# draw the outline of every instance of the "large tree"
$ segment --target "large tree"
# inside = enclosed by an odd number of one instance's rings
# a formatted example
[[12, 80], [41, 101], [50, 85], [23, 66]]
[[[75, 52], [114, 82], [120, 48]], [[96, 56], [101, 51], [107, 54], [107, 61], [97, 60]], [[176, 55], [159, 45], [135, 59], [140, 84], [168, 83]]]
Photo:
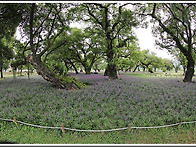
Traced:
[[[100, 31], [100, 33], [103, 35], [99, 37], [104, 37], [106, 46], [105, 54], [106, 54], [108, 64], [105, 73], [112, 79], [116, 79], [118, 78], [117, 73], [116, 63], [115, 54], [117, 47], [121, 47], [125, 45], [126, 41], [129, 40], [133, 39], [132, 34], [132, 27], [137, 25], [135, 24], [137, 24], [134, 17], [133, 16], [131, 11], [125, 8], [128, 4], [112, 3], [83, 3], [82, 6], [84, 11], [82, 12], [86, 12], [84, 16], [83, 15], [83, 20], [86, 21], [91, 24], [95, 28]], [[116, 39], [121, 41], [119, 43], [116, 47], [114, 43]], [[124, 36], [119, 37], [120, 32], [124, 32]]]
[[30, 6], [29, 17], [25, 31], [28, 38], [27, 39], [27, 45], [26, 50], [31, 50], [31, 54], [28, 56], [28, 60], [33, 66], [36, 70], [38, 74], [42, 76], [45, 80], [49, 81], [54, 85], [59, 88], [72, 89], [72, 88], [76, 89], [80, 88], [84, 85], [83, 84], [67, 74], [63, 75], [53, 72], [47, 64], [43, 62], [43, 57], [47, 54], [51, 53], [56, 50], [60, 47], [66, 44], [66, 41], [55, 43], [61, 33], [66, 33], [66, 29], [68, 28], [68, 22], [65, 17], [69, 10], [69, 5], [68, 3], [64, 4], [59, 4], [55, 3], [51, 4], [48, 3], [44, 4], [39, 4], [31, 3]]
[[179, 49], [182, 54], [186, 57], [187, 61], [187, 66], [184, 79], [182, 80], [185, 82], [191, 82], [194, 74], [194, 68], [195, 64], [194, 57], [196, 53], [196, 44], [195, 40], [196, 36], [196, 31], [195, 27], [196, 23], [196, 4], [194, 3], [155, 3], [153, 4], [148, 4], [148, 7], [143, 7], [141, 16], [142, 15], [150, 16], [151, 17], [154, 24], [153, 28], [153, 32], [155, 36], [160, 37], [158, 38], [160, 39], [155, 42], [162, 48], [164, 48], [171, 52], [177, 48]]
[[93, 65], [96, 61], [102, 57], [102, 49], [101, 42], [104, 40], [101, 40], [100, 36], [96, 33], [97, 31], [93, 29], [89, 28], [87, 28], [84, 30], [79, 29], [75, 28], [73, 28], [67, 33], [70, 35], [66, 35], [60, 36], [61, 40], [65, 40], [67, 41], [66, 45], [62, 46], [60, 50], [56, 50], [62, 55], [60, 56], [62, 60], [67, 60], [71, 61], [71, 60], [77, 63], [80, 63], [84, 68], [86, 74], [90, 74], [91, 69]]

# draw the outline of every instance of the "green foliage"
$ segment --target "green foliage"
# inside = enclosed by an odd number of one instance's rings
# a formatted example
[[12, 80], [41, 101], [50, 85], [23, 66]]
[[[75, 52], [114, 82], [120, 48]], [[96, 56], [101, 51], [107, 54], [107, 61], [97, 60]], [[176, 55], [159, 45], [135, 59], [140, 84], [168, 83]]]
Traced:
[[22, 13], [24, 13], [24, 12], [23, 8], [27, 5], [26, 4], [14, 3], [1, 3], [0, 12], [0, 23], [1, 29], [0, 38], [6, 37], [7, 39], [14, 35], [15, 31], [16, 31], [16, 27], [18, 26], [22, 19]]
[[13, 51], [11, 47], [12, 47], [11, 44], [11, 42], [4, 37], [4, 39], [3, 37], [0, 41], [0, 54], [1, 58], [0, 61], [1, 59], [5, 59], [9, 60], [13, 58]]
[[10, 42], [4, 37], [5, 38], [0, 38], [0, 64], [1, 78], [3, 78], [3, 67], [5, 70], [5, 68], [7, 69], [8, 67], [8, 63], [9, 65], [10, 59], [14, 58], [13, 57], [13, 53], [14, 54], [12, 49], [10, 45]]
[[[91, 32], [94, 29], [85, 29], [84, 31], [80, 29], [74, 28], [70, 28], [67, 32], [59, 36], [56, 41], [55, 44], [58, 44], [58, 41], [63, 41], [67, 42], [67, 43], [59, 48], [50, 55], [51, 56], [58, 55], [56, 56], [58, 59], [53, 61], [57, 62], [55, 61], [59, 60], [58, 61], [70, 64], [73, 66], [73, 63], [79, 64], [83, 66], [87, 74], [91, 69], [95, 62], [102, 57], [103, 52], [101, 48], [102, 47], [100, 43], [101, 41], [98, 35]], [[46, 60], [50, 60], [49, 58]]]
[[62, 81], [60, 82], [68, 87], [71, 86], [71, 85], [73, 82], [76, 86], [77, 84], [77, 87], [81, 89], [82, 88], [86, 87], [86, 86], [83, 82], [79, 81], [72, 77], [68, 75], [64, 75], [57, 73], [55, 73], [55, 78], [56, 78], [60, 81]]
[[163, 72], [169, 71], [173, 69], [173, 65], [170, 60], [166, 59], [163, 59], [163, 62], [164, 66], [162, 68]]
[[114, 3], [85, 3], [81, 5], [81, 9], [85, 12], [81, 14], [85, 17], [84, 21], [89, 22], [93, 28], [100, 32], [101, 36], [99, 36], [103, 41], [105, 45], [104, 52], [107, 58], [107, 63], [108, 63], [106, 71], [108, 71], [108, 74], [110, 78], [117, 78], [116, 67], [117, 58], [116, 54], [118, 49], [122, 47], [126, 46], [126, 41], [130, 40], [132, 43], [135, 38], [136, 37], [133, 37], [132, 27], [137, 25], [138, 24], [135, 19], [131, 11], [126, 9], [125, 6], [129, 4], [127, 4], [123, 5]]

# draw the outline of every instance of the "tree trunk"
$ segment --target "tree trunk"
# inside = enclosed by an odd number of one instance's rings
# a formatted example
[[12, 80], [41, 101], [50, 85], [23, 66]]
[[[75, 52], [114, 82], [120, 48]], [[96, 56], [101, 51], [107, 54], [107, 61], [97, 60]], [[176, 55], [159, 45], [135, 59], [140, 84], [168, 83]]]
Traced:
[[59, 75], [53, 72], [42, 62], [40, 57], [35, 57], [31, 56], [28, 60], [33, 66], [36, 70], [39, 75], [40, 75], [46, 80], [50, 82], [55, 86], [58, 88], [67, 89], [67, 90], [70, 89], [79, 89], [83, 87], [84, 85], [84, 84], [78, 81], [74, 78], [69, 75]]
[[22, 68], [20, 71], [20, 76], [22, 76]]
[[182, 64], [183, 70], [183, 75], [185, 75], [186, 71], [186, 66], [185, 65], [183, 66]]
[[105, 72], [104, 75], [106, 75], [110, 78], [108, 79], [118, 79], [117, 72], [117, 68], [116, 63], [112, 60], [114, 60], [114, 54], [112, 46], [112, 40], [109, 44], [108, 42], [107, 53], [106, 52], [107, 57], [107, 60], [108, 64]]
[[194, 75], [194, 63], [195, 65], [194, 60], [191, 55], [189, 56], [187, 56], [188, 63], [187, 64], [187, 69], [185, 73], [185, 78], [184, 76], [183, 82], [192, 82], [192, 79]]
[[85, 74], [92, 74], [90, 73], [91, 69], [89, 66], [87, 66], [83, 68], [85, 68], [84, 71], [85, 69]]
[[139, 63], [138, 66], [137, 64], [133, 71], [134, 73], [139, 66]]
[[28, 72], [27, 70], [28, 79], [30, 79], [30, 74], [29, 63], [27, 63], [28, 65]]
[[155, 73], [151, 70], [153, 69], [148, 68], [148, 72], [153, 73]]
[[174, 67], [176, 74], [178, 71], [179, 67], [177, 66], [175, 67]]
[[142, 69], [143, 67], [143, 72], [145, 72], [145, 67], [143, 65]]
[[104, 76], [108, 76], [108, 67], [106, 67], [104, 74]]
[[3, 78], [3, 69], [1, 65], [0, 70], [1, 74], [1, 78]]
[[111, 79], [118, 79], [116, 65], [114, 64], [110, 64], [112, 63], [108, 64], [108, 65], [104, 73], [104, 76], [107, 76]]
[[16, 69], [14, 67], [13, 72], [13, 79], [16, 80]]
[[79, 73], [76, 67], [72, 61], [68, 58], [67, 59], [71, 65], [74, 69], [76, 74], [80, 74]]

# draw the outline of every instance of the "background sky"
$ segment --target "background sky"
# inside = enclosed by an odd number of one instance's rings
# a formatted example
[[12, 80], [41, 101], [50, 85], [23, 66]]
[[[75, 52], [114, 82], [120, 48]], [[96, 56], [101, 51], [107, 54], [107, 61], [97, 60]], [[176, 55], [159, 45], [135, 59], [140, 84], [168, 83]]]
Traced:
[[172, 59], [172, 56], [168, 53], [166, 49], [160, 50], [161, 49], [156, 49], [155, 39], [157, 38], [153, 37], [151, 30], [151, 28], [143, 29], [145, 28], [139, 28], [134, 30], [136, 34], [139, 41], [138, 40], [139, 44], [139, 45], [142, 51], [144, 49], [149, 49], [151, 51], [155, 52], [158, 57]]

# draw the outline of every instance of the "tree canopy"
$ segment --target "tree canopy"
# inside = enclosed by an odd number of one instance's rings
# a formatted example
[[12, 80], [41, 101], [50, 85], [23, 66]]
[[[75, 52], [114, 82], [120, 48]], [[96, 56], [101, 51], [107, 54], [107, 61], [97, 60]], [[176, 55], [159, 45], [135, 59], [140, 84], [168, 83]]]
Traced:
[[[178, 59], [185, 71], [184, 82], [191, 82], [193, 77], [196, 58], [195, 42], [196, 36], [196, 31], [194, 27], [196, 23], [195, 8], [195, 4], [178, 3], [150, 3], [146, 4], [126, 3], [43, 3], [14, 4], [2, 4], [0, 7], [0, 23], [1, 27], [0, 38], [0, 52], [1, 72], [4, 63], [14, 57], [12, 61], [13, 67], [17, 68], [27, 62], [31, 63], [36, 70], [38, 74], [42, 76], [45, 80], [52, 82], [56, 87], [70, 89], [82, 88], [84, 85], [69, 75], [68, 71], [73, 68], [76, 73], [83, 68], [86, 74], [90, 74], [92, 69], [98, 70], [101, 68], [105, 70], [103, 74], [111, 79], [117, 79], [118, 75], [117, 71], [134, 71], [142, 69], [152, 73], [159, 69], [163, 71], [170, 70], [175, 66], [176, 72], [180, 65], [172, 65], [171, 61], [157, 57], [155, 53], [145, 50], [141, 51], [137, 42], [137, 38], [132, 28], [139, 26], [146, 26], [145, 18], [150, 17], [151, 21], [154, 25], [152, 29], [153, 33], [157, 38], [156, 44], [162, 49], [166, 49]], [[10, 47], [13, 42], [11, 39], [16, 31], [17, 26], [22, 34], [26, 39], [24, 43], [19, 42], [14, 44], [16, 49], [14, 56], [13, 51]], [[79, 23], [84, 24], [83, 29], [77, 28], [71, 28], [70, 23]]]

